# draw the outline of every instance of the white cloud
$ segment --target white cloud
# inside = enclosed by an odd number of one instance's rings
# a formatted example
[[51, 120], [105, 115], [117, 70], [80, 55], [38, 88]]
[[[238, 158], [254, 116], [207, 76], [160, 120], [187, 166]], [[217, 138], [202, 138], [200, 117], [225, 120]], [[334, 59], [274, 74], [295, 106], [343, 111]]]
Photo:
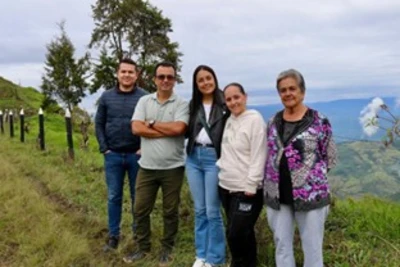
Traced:
[[[154, 0], [150, 2], [163, 10], [163, 14], [171, 19], [174, 31], [171, 35], [171, 39], [178, 42], [184, 55], [182, 74], [185, 83], [176, 87], [177, 91], [185, 97], [190, 98], [192, 73], [198, 64], [207, 64], [214, 68], [218, 76], [221, 87], [232, 81], [241, 82], [248, 91], [250, 104], [275, 102], [280, 103], [275, 91], [275, 77], [284, 69], [295, 68], [302, 72], [306, 80], [307, 88], [307, 100], [312, 102], [345, 98], [385, 96], [399, 96], [396, 92], [400, 86], [400, 60], [398, 25], [400, 25], [400, 0], [339, 0], [335, 1], [303, 0], [296, 1], [288, 0], [250, 0], [246, 1], [232, 0]], [[67, 19], [67, 31], [77, 49], [78, 54], [82, 54], [85, 50], [93, 28], [90, 5], [94, 4], [94, 0], [22, 0], [4, 2], [0, 11], [0, 34], [7, 37], [1, 40], [0, 75], [27, 86], [39, 86], [43, 61], [45, 52], [45, 46], [58, 31], [56, 23], [63, 19]], [[20, 20], [14, 20], [16, 16], [25, 18]]]
[[6, 79], [11, 81], [16, 84], [23, 86], [33, 86], [39, 90], [39, 86], [40, 84], [44, 65], [40, 63], [23, 63], [21, 64], [0, 64], [0, 76]]

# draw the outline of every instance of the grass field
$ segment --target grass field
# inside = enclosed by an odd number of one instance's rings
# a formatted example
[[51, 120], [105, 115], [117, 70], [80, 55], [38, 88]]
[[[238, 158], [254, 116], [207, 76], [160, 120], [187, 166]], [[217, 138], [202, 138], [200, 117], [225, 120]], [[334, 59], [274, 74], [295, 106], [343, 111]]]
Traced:
[[[47, 147], [46, 151], [40, 151], [36, 148], [35, 141], [37, 133], [35, 122], [32, 118], [32, 132], [28, 134], [26, 144], [20, 144], [18, 136], [11, 140], [8, 135], [0, 135], [0, 266], [127, 266], [122, 260], [123, 256], [134, 248], [135, 244], [131, 237], [128, 192], [125, 191], [121, 246], [115, 253], [105, 254], [101, 250], [107, 236], [106, 213], [106, 190], [103, 171], [103, 158], [97, 151], [97, 144], [92, 136], [89, 149], [85, 151], [79, 148], [79, 134], [75, 133], [76, 152], [75, 161], [67, 160], [66, 138], [63, 129], [64, 125], [62, 119], [53, 114], [46, 119], [46, 133]], [[400, 204], [372, 197], [366, 197], [358, 200], [349, 199], [335, 201], [326, 225], [324, 248], [326, 266], [397, 266], [400, 261]], [[194, 259], [193, 219], [193, 206], [186, 182], [182, 191], [182, 202], [180, 206], [180, 229], [177, 239], [172, 266], [183, 267], [191, 266]], [[257, 234], [259, 246], [259, 258], [260, 266], [274, 266], [274, 248], [264, 210], [257, 223]], [[160, 197], [152, 216], [152, 238], [153, 250], [150, 258], [130, 266], [156, 267], [160, 247], [159, 238], [163, 234]], [[295, 240], [296, 261], [301, 267], [302, 259], [300, 242], [297, 234]]]

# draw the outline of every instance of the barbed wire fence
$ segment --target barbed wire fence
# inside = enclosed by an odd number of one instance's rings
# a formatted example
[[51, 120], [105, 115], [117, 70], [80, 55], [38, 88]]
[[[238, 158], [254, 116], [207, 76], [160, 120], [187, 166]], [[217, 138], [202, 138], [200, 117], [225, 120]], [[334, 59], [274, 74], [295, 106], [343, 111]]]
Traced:
[[[15, 129], [19, 128], [20, 142], [25, 144], [27, 135], [32, 132], [31, 129], [31, 122], [26, 120], [26, 115], [23, 108], [18, 112], [13, 109], [5, 109], [4, 112], [0, 109], [0, 136], [6, 136], [8, 131], [10, 139], [15, 138]], [[68, 160], [74, 160], [75, 155], [74, 151], [73, 136], [73, 122], [69, 110], [66, 110], [64, 117], [65, 121], [66, 145], [68, 152]], [[43, 110], [40, 108], [37, 114], [38, 124], [38, 134], [34, 141], [37, 149], [44, 151], [46, 150], [46, 135], [45, 116]], [[82, 137], [81, 148], [86, 151], [88, 147], [90, 134], [89, 133], [89, 127], [91, 123], [91, 119], [85, 116], [80, 119], [79, 130]], [[30, 120], [34, 119], [31, 113]]]

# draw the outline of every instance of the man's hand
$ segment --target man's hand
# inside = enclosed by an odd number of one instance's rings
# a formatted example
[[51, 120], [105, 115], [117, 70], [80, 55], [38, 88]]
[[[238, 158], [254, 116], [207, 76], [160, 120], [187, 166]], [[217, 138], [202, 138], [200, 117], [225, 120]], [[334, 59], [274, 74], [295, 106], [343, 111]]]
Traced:
[[149, 125], [148, 127], [149, 123], [148, 121], [136, 121], [134, 120], [131, 125], [132, 133], [139, 136], [149, 138], [156, 138], [165, 137], [166, 135], [156, 130], [152, 127], [150, 129]]
[[156, 130], [166, 135], [167, 136], [177, 136], [184, 135], [185, 132], [187, 127], [186, 123], [181, 121], [177, 121], [175, 122], [158, 122], [153, 124], [151, 128]]

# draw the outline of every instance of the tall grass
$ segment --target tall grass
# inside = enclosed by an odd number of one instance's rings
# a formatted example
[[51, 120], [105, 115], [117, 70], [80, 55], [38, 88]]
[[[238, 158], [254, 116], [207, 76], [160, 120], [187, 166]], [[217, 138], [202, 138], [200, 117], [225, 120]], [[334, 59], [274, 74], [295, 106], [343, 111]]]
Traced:
[[[6, 134], [0, 137], [0, 266], [125, 266], [121, 259], [127, 253], [135, 248], [130, 229], [131, 216], [127, 185], [125, 191], [121, 246], [115, 253], [104, 254], [101, 249], [107, 234], [106, 191], [103, 169], [103, 158], [97, 151], [97, 143], [91, 139], [89, 150], [85, 151], [76, 146], [76, 161], [66, 161], [66, 140], [62, 130], [64, 126], [60, 121], [47, 128], [47, 151], [41, 152], [35, 146], [35, 133], [30, 133], [25, 144], [19, 143], [18, 138], [11, 140]], [[366, 197], [359, 200], [348, 199], [335, 201], [326, 225], [324, 252], [326, 266], [397, 266], [400, 261], [400, 205], [371, 197]], [[193, 205], [186, 182], [182, 191], [182, 202], [180, 206], [180, 228], [174, 252], [174, 262], [172, 266], [190, 266], [194, 260], [193, 213]], [[260, 266], [274, 266], [274, 247], [271, 234], [268, 227], [264, 210], [256, 226], [259, 249], [259, 258]], [[156, 266], [163, 228], [161, 202], [159, 197], [152, 217], [152, 241], [153, 247], [151, 257], [133, 266]], [[300, 267], [303, 259], [299, 237], [296, 233], [295, 244], [296, 262]]]
[[81, 264], [95, 262], [89, 257], [90, 253], [89, 238], [82, 238], [81, 233], [78, 229], [80, 225], [75, 223], [68, 212], [64, 212], [42, 195], [40, 191], [35, 190], [35, 185], [21, 171], [23, 165], [17, 165], [8, 161], [4, 154], [0, 154], [0, 171], [1, 175], [0, 200], [0, 212], [1, 216], [0, 229], [0, 265], [11, 266], [66, 266], [74, 262]]

